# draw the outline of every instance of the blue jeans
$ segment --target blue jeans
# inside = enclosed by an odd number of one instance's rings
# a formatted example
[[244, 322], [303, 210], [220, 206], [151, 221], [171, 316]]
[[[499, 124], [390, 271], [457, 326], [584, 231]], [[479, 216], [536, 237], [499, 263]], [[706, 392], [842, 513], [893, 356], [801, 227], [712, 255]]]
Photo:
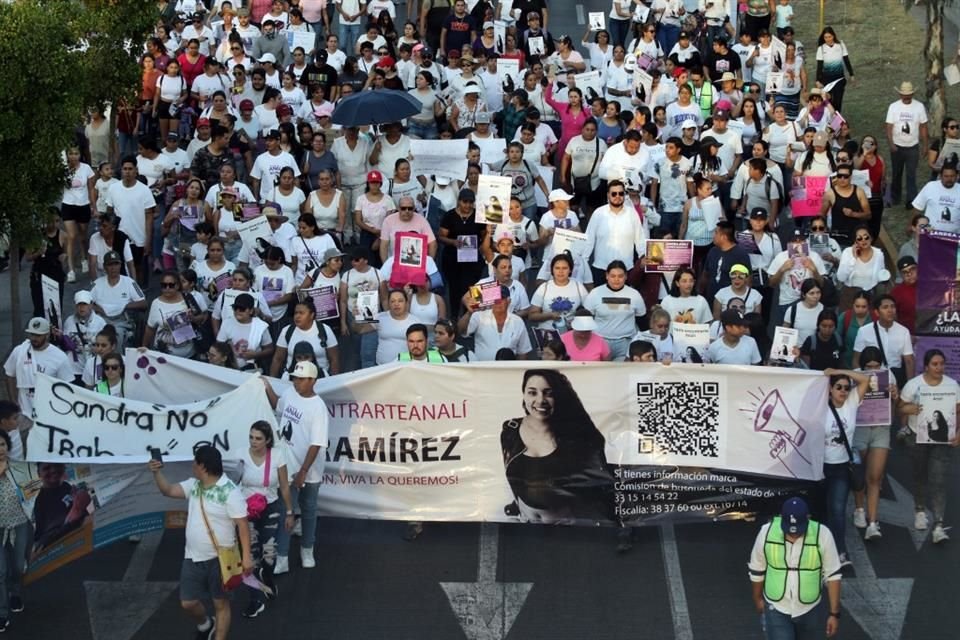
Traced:
[[613, 46], [620, 45], [625, 47], [627, 43], [627, 38], [632, 21], [629, 18], [624, 20], [608, 18], [608, 29], [610, 33], [610, 44]]
[[438, 138], [438, 130], [437, 125], [433, 122], [426, 124], [421, 124], [409, 119], [407, 127], [407, 134], [411, 137], [426, 140], [433, 140]]
[[766, 640], [821, 640], [825, 635], [826, 624], [825, 607], [824, 601], [822, 599], [817, 605], [804, 615], [794, 618], [778, 611], [767, 602], [762, 617], [762, 621]]
[[823, 469], [825, 478], [826, 494], [826, 524], [834, 536], [838, 553], [846, 553], [845, 537], [846, 515], [846, 509], [850, 488], [849, 472], [847, 463], [835, 464], [824, 463]]
[[361, 34], [361, 24], [349, 25], [344, 25], [338, 18], [338, 36], [340, 48], [345, 52], [347, 56], [357, 56], [354, 52], [356, 43]]
[[361, 369], [376, 366], [376, 353], [378, 348], [379, 336], [377, 331], [357, 335], [358, 342], [359, 360]]
[[538, 208], [536, 204], [527, 207], [523, 207], [522, 214], [529, 219], [539, 224]]
[[[293, 505], [299, 505], [301, 516], [301, 550], [314, 549], [317, 524], [318, 499], [319, 483], [306, 483], [302, 488], [298, 489], [291, 484], [290, 488]], [[286, 557], [289, 553], [290, 539], [290, 532], [281, 527], [277, 542], [277, 555]]]
[[669, 53], [678, 41], [680, 32], [680, 26], [661, 23], [658, 28], [656, 38], [662, 49], [665, 55], [669, 55]]
[[9, 601], [10, 596], [21, 596], [22, 579], [26, 566], [26, 555], [31, 536], [31, 527], [29, 522], [25, 522], [11, 529], [0, 529], [0, 539], [9, 536], [13, 539], [0, 548], [0, 618], [10, 618]]
[[[117, 172], [119, 172], [119, 166], [122, 159], [127, 156], [137, 156], [138, 140], [137, 135], [118, 132], [118, 149], [117, 160], [115, 164]], [[97, 166], [92, 168], [97, 171]]]

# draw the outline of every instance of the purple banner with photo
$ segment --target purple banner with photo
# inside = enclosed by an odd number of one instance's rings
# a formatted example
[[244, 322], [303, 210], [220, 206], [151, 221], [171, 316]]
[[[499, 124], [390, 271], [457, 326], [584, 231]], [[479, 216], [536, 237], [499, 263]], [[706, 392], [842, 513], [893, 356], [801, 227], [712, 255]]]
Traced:
[[946, 232], [930, 231], [920, 235], [918, 258], [919, 268], [917, 289], [916, 334], [928, 336], [945, 336], [960, 337], [960, 267], [960, 236]]

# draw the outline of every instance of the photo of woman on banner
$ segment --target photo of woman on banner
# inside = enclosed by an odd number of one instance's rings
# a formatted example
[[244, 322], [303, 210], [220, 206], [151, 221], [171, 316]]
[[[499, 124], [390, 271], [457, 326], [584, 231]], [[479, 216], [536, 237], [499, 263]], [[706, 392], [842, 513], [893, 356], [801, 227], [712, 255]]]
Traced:
[[501, 440], [506, 476], [516, 500], [505, 506], [505, 515], [517, 517], [522, 521], [555, 524], [607, 521], [612, 517], [613, 480], [604, 452], [605, 441], [566, 376], [552, 369], [532, 369], [524, 372], [522, 386], [524, 416], [505, 421], [502, 427]]
[[34, 502], [33, 517], [35, 522], [34, 553], [41, 551], [82, 526], [92, 508], [91, 495], [83, 488], [73, 486], [66, 481], [67, 469], [63, 463], [46, 463], [42, 462], [37, 465], [38, 474], [41, 481], [41, 487]]

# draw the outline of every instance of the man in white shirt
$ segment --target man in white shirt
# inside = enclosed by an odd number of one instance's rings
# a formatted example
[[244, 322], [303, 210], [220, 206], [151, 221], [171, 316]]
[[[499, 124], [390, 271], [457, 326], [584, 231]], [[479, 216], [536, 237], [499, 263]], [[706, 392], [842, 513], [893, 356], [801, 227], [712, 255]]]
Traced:
[[666, 157], [654, 166], [652, 172], [651, 199], [661, 215], [661, 233], [668, 234], [674, 238], [678, 237], [684, 205], [690, 196], [692, 180], [691, 172], [692, 162], [681, 154], [682, 140], [676, 137], [672, 137], [667, 140], [665, 147]]
[[775, 256], [767, 268], [769, 279], [768, 283], [770, 287], [779, 286], [779, 294], [777, 315], [774, 319], [774, 326], [782, 324], [787, 308], [801, 298], [800, 290], [803, 281], [809, 278], [814, 278], [819, 283], [827, 269], [820, 255], [814, 252], [804, 256], [792, 255], [790, 251], [790, 244], [802, 244], [805, 240], [798, 230], [793, 239], [786, 249]]
[[268, 132], [265, 137], [266, 151], [257, 156], [250, 174], [253, 181], [253, 194], [259, 198], [261, 191], [261, 187], [265, 180], [267, 186], [272, 185], [274, 180], [279, 178], [280, 171], [286, 167], [292, 167], [295, 176], [300, 176], [300, 170], [295, 160], [291, 154], [281, 149], [280, 144], [280, 131], [275, 129]]
[[214, 42], [214, 32], [210, 27], [204, 24], [204, 17], [202, 13], [197, 13], [193, 15], [191, 24], [186, 26], [182, 34], [182, 42], [188, 42], [192, 39], [197, 39], [199, 42], [199, 51], [202, 56], [210, 56], [210, 44]]
[[906, 202], [912, 202], [917, 193], [916, 173], [921, 149], [925, 151], [928, 147], [927, 113], [923, 104], [913, 100], [914, 88], [911, 82], [902, 82], [897, 90], [901, 99], [888, 106], [885, 122], [886, 137], [891, 150], [892, 178], [890, 185], [892, 201], [895, 206], [900, 204], [904, 173], [906, 173]]
[[[197, 624], [198, 637], [211, 638], [227, 638], [231, 621], [230, 598], [221, 586], [223, 580], [216, 546], [231, 547], [239, 541], [244, 573], [249, 575], [254, 568], [247, 517], [247, 504], [238, 486], [224, 474], [221, 454], [214, 446], [204, 445], [194, 451], [193, 470], [194, 477], [172, 485], [162, 474], [163, 463], [152, 459], [148, 465], [159, 490], [165, 497], [188, 500], [184, 559], [181, 566], [180, 589], [181, 606]], [[204, 602], [209, 599], [213, 601], [215, 618], [209, 618]]]
[[873, 305], [878, 319], [861, 327], [854, 342], [852, 363], [854, 368], [860, 368], [860, 353], [868, 346], [877, 347], [881, 352], [884, 365], [892, 371], [897, 379], [898, 386], [902, 389], [908, 380], [914, 377], [915, 369], [915, 359], [911, 335], [905, 326], [896, 321], [897, 310], [896, 301], [892, 296], [885, 294], [875, 298]]
[[50, 324], [45, 318], [35, 317], [29, 321], [25, 330], [28, 338], [12, 350], [4, 365], [8, 398], [15, 398], [23, 413], [28, 417], [32, 415], [36, 374], [41, 373], [71, 383], [74, 378], [73, 368], [69, 358], [63, 351], [50, 343]]
[[505, 348], [511, 349], [519, 360], [526, 359], [532, 348], [526, 326], [520, 317], [509, 311], [511, 304], [511, 293], [509, 287], [501, 286], [501, 298], [494, 303], [492, 308], [480, 311], [470, 308], [461, 317], [458, 323], [458, 329], [463, 336], [475, 336], [474, 351], [478, 361], [495, 361], [498, 350]]
[[619, 260], [632, 268], [635, 261], [635, 255], [641, 257], [645, 256], [645, 243], [647, 235], [637, 212], [633, 206], [625, 206], [626, 187], [623, 181], [613, 180], [608, 183], [607, 194], [607, 204], [597, 208], [592, 214], [587, 229], [587, 255], [592, 254], [591, 267], [594, 285], [599, 286], [604, 285], [606, 278], [606, 269], [612, 261]]
[[938, 179], [928, 182], [921, 190], [911, 204], [914, 214], [922, 214], [929, 219], [931, 227], [936, 230], [954, 233], [960, 233], [960, 185], [957, 185], [958, 169], [956, 163], [947, 161], [942, 165]]
[[236, 32], [240, 35], [245, 53], [248, 57], [252, 54], [254, 41], [261, 36], [261, 32], [259, 28], [250, 23], [250, 16], [249, 9], [245, 8], [238, 8], [238, 20], [239, 24], [235, 27]]
[[[293, 386], [279, 398], [265, 378], [264, 383], [269, 400], [277, 412], [279, 424], [279, 435], [287, 441], [288, 472], [293, 472], [290, 482], [291, 497], [294, 502], [298, 502], [301, 510], [301, 566], [306, 569], [315, 568], [314, 549], [317, 522], [318, 494], [325, 458], [324, 452], [328, 442], [328, 414], [325, 402], [314, 392], [314, 385], [319, 374], [316, 365], [309, 361], [300, 361], [289, 376]], [[288, 559], [290, 532], [285, 532], [279, 537], [276, 563], [274, 574], [278, 575], [289, 571]]]
[[213, 94], [217, 91], [222, 91], [229, 95], [231, 90], [232, 80], [227, 76], [220, 73], [220, 65], [214, 57], [207, 57], [204, 66], [204, 73], [196, 77], [190, 87], [191, 97], [199, 101], [201, 110], [211, 106]]
[[628, 130], [624, 136], [623, 141], [609, 147], [601, 160], [598, 170], [599, 177], [604, 180], [623, 180], [631, 170], [645, 176], [648, 172], [649, 154], [642, 144], [642, 136], [640, 132], [635, 130]]
[[149, 279], [149, 261], [153, 229], [153, 219], [156, 212], [156, 203], [150, 188], [137, 180], [138, 176], [137, 159], [131, 155], [122, 160], [120, 182], [113, 184], [108, 190], [106, 196], [108, 213], [116, 214], [120, 220], [119, 230], [125, 234], [130, 241], [139, 282], [145, 286]]
[[723, 328], [723, 335], [711, 343], [708, 348], [709, 359], [712, 363], [723, 364], [758, 365], [763, 362], [755, 340], [748, 333], [749, 329], [746, 321], [741, 313], [734, 309], [727, 309], [721, 313], [721, 324]]
[[[841, 610], [840, 606], [842, 568], [833, 535], [826, 526], [810, 519], [808, 506], [801, 498], [793, 497], [784, 503], [780, 515], [761, 527], [753, 547], [748, 565], [756, 612], [762, 615], [766, 628], [784, 631], [786, 637], [833, 637], [838, 629]], [[813, 564], [816, 571], [796, 571], [788, 568], [800, 566], [803, 561]], [[821, 604], [823, 583], [826, 584], [829, 609], [825, 612]]]
[[175, 131], [170, 131], [167, 136], [164, 147], [161, 152], [168, 165], [172, 167], [175, 172], [178, 179], [186, 179], [189, 175], [190, 163], [186, 151], [180, 148], [179, 143], [179, 134]]

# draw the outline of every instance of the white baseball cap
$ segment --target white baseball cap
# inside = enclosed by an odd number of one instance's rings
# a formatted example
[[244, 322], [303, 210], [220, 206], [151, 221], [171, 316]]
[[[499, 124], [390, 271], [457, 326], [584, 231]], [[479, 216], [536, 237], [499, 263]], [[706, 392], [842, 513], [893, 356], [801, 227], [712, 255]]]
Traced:
[[267, 62], [272, 63], [276, 63], [276, 58], [273, 54], [268, 52], [263, 54], [259, 60], [260, 63], [265, 63]]
[[568, 201], [574, 198], [573, 196], [565, 191], [563, 188], [553, 189], [549, 194], [548, 199], [549, 202], [564, 201]]
[[681, 124], [681, 129], [692, 128], [697, 128], [698, 124], [696, 120], [692, 118], [688, 118], [683, 120]]
[[47, 335], [50, 331], [50, 324], [44, 317], [34, 317], [29, 321], [25, 330], [25, 333], [35, 335]]
[[593, 317], [584, 315], [585, 316], [575, 316], [571, 322], [571, 328], [575, 331], [596, 331], [597, 327], [596, 323]]
[[90, 292], [85, 290], [78, 290], [74, 296], [74, 304], [92, 304], [92, 297]]
[[319, 377], [319, 373], [317, 367], [313, 362], [306, 361], [302, 361], [297, 363], [294, 369], [290, 374], [290, 378], [310, 378], [315, 379]]

